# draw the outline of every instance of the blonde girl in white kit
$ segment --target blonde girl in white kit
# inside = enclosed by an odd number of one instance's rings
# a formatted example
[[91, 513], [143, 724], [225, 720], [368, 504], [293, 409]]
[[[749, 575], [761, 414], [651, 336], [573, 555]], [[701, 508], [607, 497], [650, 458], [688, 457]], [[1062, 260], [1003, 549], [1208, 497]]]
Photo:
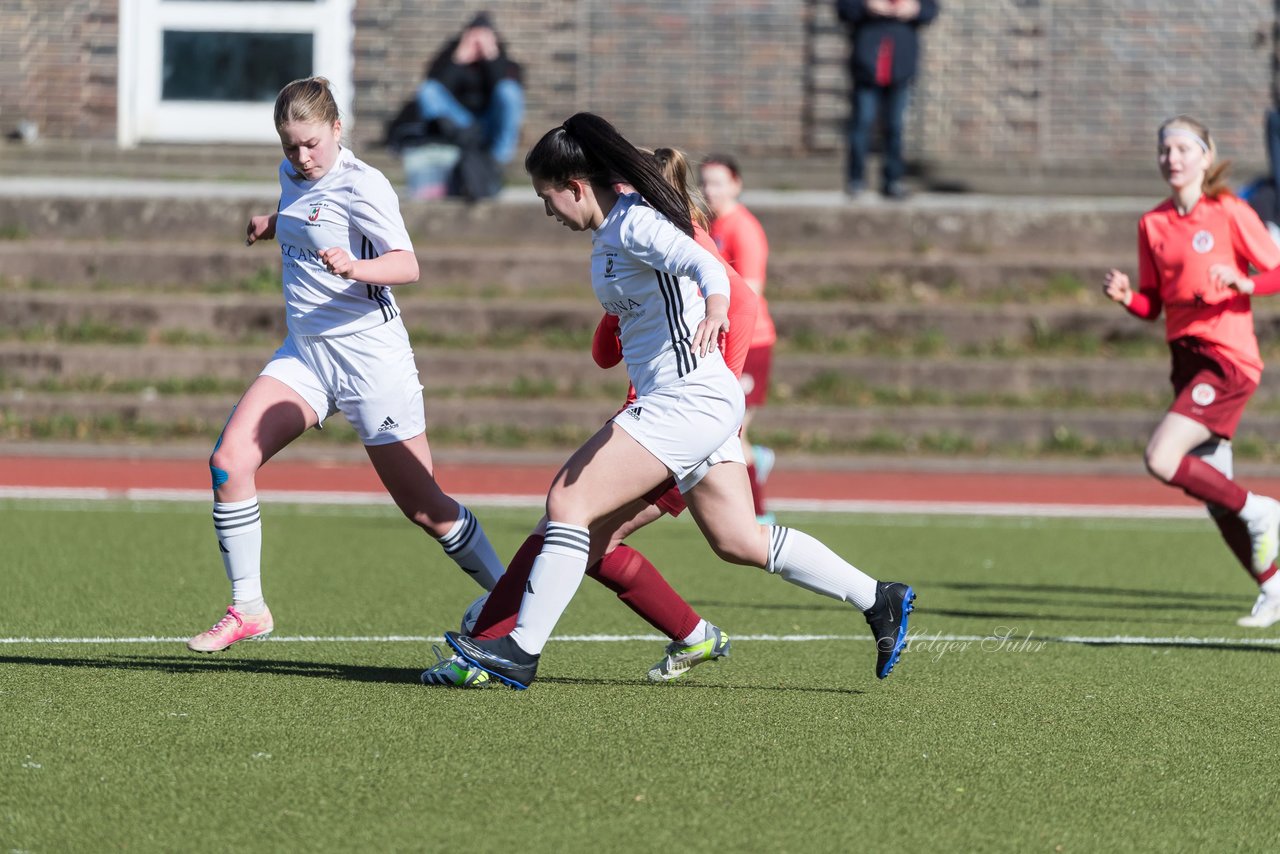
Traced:
[[262, 537], [254, 474], [266, 461], [306, 431], [340, 410], [355, 428], [380, 479], [404, 515], [438, 541], [447, 555], [488, 591], [504, 570], [476, 518], [437, 486], [425, 430], [422, 391], [412, 350], [392, 290], [419, 280], [418, 263], [400, 213], [398, 198], [388, 179], [341, 145], [342, 123], [326, 78], [316, 77], [291, 82], [280, 91], [275, 106], [275, 122], [285, 157], [279, 171], [281, 194], [277, 213], [250, 218], [246, 244], [274, 238], [280, 246], [288, 331], [285, 341], [234, 408], [209, 460], [214, 490], [213, 521], [223, 562], [232, 587], [232, 605], [212, 628], [189, 639], [190, 650], [215, 653], [241, 640], [265, 638], [273, 629], [273, 619], [262, 594], [260, 563]]

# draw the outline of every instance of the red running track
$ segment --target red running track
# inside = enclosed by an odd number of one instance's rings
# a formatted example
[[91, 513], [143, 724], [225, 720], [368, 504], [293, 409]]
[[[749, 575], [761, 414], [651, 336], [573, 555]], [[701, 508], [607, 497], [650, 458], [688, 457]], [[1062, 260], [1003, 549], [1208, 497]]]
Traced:
[[[975, 472], [969, 473], [880, 470], [872, 471], [799, 470], [783, 468], [775, 470], [768, 483], [768, 496], [781, 499], [1022, 503], [1033, 504], [1186, 506], [1193, 503], [1177, 490], [1140, 475], [1013, 473]], [[208, 469], [202, 460], [78, 458], [0, 455], [0, 487], [95, 488], [119, 491], [130, 489], [209, 489]], [[274, 461], [261, 469], [257, 485], [263, 490], [382, 493], [381, 486], [369, 463]], [[553, 465], [439, 464], [436, 474], [445, 490], [466, 495], [543, 495], [557, 469]], [[1250, 480], [1245, 486], [1270, 494], [1280, 494], [1280, 478]]]

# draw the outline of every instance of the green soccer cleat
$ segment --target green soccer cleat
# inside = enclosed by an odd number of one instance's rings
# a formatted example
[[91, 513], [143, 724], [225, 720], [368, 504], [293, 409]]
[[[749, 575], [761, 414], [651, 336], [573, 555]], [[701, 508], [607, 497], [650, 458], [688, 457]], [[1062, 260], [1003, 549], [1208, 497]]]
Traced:
[[438, 661], [420, 675], [421, 684], [465, 688], [478, 688], [489, 687], [491, 683], [490, 674], [469, 664], [458, 656], [444, 657], [439, 647], [434, 645], [432, 649]]
[[708, 630], [708, 635], [700, 642], [687, 646], [678, 641], [673, 641], [667, 645], [663, 659], [652, 666], [648, 672], [648, 679], [653, 682], [665, 682], [675, 680], [685, 675], [694, 667], [704, 662], [712, 661], [729, 656], [730, 650], [730, 637], [713, 624]]

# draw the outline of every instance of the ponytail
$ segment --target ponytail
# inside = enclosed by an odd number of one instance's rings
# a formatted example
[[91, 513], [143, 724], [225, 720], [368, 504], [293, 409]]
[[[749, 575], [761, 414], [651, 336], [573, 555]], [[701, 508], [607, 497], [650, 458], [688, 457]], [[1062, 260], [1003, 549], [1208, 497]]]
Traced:
[[532, 176], [555, 184], [563, 184], [573, 179], [584, 179], [600, 186], [622, 181], [630, 184], [647, 202], [687, 235], [693, 235], [690, 207], [685, 194], [668, 183], [654, 158], [638, 150], [606, 120], [595, 114], [583, 112], [572, 116], [560, 126], [549, 131], [530, 150], [525, 160], [526, 171]]
[[683, 194], [694, 224], [705, 230], [709, 228], [709, 219], [705, 209], [706, 205], [701, 193], [690, 180], [691, 172], [686, 155], [678, 149], [664, 147], [653, 150], [653, 155], [664, 177], [675, 189]]

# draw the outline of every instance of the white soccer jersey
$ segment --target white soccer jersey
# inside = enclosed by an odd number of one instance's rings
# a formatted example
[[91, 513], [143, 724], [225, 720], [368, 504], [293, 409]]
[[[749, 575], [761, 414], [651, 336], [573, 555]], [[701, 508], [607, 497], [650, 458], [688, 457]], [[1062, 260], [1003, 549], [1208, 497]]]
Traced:
[[314, 336], [342, 335], [370, 329], [400, 314], [389, 288], [346, 279], [328, 271], [317, 255], [321, 250], [342, 246], [356, 259], [374, 258], [393, 250], [414, 251], [399, 210], [399, 199], [390, 183], [381, 172], [355, 157], [348, 148], [341, 148], [338, 160], [326, 175], [314, 182], [296, 178], [288, 160], [282, 162], [279, 173], [281, 194], [275, 234], [282, 254], [283, 285], [289, 330], [295, 334]]
[[729, 297], [729, 282], [723, 265], [636, 194], [623, 194], [593, 234], [592, 287], [604, 310], [619, 317], [619, 336], [630, 379], [639, 396], [684, 377], [707, 362], [724, 364], [718, 346], [705, 358], [696, 353], [690, 339], [705, 315], [705, 296], [719, 294]]

